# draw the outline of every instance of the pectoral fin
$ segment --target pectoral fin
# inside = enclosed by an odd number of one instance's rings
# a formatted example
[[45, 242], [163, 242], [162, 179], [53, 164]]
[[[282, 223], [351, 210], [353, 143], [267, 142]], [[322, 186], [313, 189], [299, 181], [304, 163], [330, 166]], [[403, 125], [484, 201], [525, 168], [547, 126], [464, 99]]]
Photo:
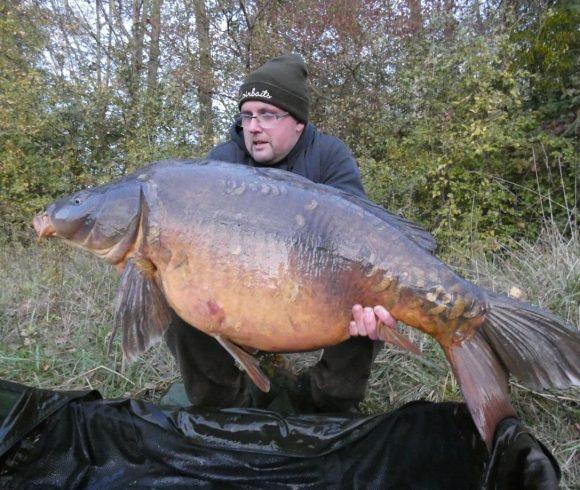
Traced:
[[414, 354], [418, 355], [422, 355], [422, 353], [418, 347], [410, 340], [394, 328], [389, 327], [382, 322], [377, 325], [377, 334], [379, 339], [408, 351]]
[[126, 360], [133, 361], [151, 346], [158, 342], [169, 325], [171, 318], [171, 310], [162, 291], [154, 280], [155, 267], [150, 261], [143, 259], [136, 259], [128, 262], [122, 274], [116, 300], [115, 319], [115, 325], [108, 344], [110, 348], [116, 332], [120, 326], [123, 333], [122, 350]]
[[250, 354], [232, 342], [218, 334], [212, 336], [226, 349], [239, 365], [248, 375], [251, 379], [261, 391], [266, 392], [270, 391], [270, 382], [267, 376], [262, 371], [259, 366], [259, 362]]

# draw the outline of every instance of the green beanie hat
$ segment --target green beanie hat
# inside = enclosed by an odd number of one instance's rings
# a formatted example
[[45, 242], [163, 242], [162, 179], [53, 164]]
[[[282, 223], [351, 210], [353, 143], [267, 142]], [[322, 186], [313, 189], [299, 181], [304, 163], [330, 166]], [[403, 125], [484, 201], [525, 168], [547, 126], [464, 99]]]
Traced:
[[299, 56], [288, 54], [270, 60], [253, 72], [249, 74], [240, 88], [238, 106], [240, 110], [243, 103], [249, 100], [259, 100], [273, 105], [287, 111], [299, 121], [304, 123], [308, 121], [309, 101], [309, 96], [306, 82], [308, 74], [306, 64]]

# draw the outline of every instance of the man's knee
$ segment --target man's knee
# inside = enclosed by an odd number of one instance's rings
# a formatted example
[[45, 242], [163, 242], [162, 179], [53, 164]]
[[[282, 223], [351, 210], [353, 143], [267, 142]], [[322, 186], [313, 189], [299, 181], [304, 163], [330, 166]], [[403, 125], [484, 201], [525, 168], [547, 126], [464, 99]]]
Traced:
[[216, 340], [182, 321], [179, 317], [175, 316], [165, 335], [165, 340], [177, 363], [180, 371], [187, 396], [193, 406], [202, 407], [222, 408], [236, 406], [247, 406], [249, 402], [249, 396], [248, 381], [244, 375], [236, 366], [232, 357], [219, 344]]

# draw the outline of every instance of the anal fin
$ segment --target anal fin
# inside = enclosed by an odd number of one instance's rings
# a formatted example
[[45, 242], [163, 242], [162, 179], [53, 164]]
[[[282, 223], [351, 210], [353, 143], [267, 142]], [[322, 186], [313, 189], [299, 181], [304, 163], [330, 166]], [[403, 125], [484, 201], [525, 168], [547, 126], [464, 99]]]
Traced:
[[161, 339], [163, 334], [170, 324], [172, 312], [162, 291], [154, 280], [155, 267], [151, 262], [145, 259], [129, 260], [122, 274], [117, 294], [115, 313], [115, 325], [109, 341], [109, 349], [116, 333], [119, 327], [123, 331], [122, 348], [123, 354], [128, 361], [132, 361]]
[[398, 332], [395, 328], [392, 328], [386, 325], [381, 321], [377, 324], [377, 335], [379, 339], [408, 351], [414, 354], [418, 355], [422, 355], [421, 351], [412, 341], [402, 334]]
[[270, 382], [268, 378], [259, 367], [259, 363], [256, 358], [234, 343], [218, 334], [214, 334], [213, 336], [230, 354], [237, 362], [259, 389], [264, 392], [269, 392], [270, 388]]
[[515, 411], [509, 400], [508, 389], [508, 374], [501, 362], [489, 345], [481, 332], [477, 332], [472, 338], [444, 348], [445, 353], [450, 363], [475, 424], [482, 438], [490, 449], [491, 448], [496, 427], [499, 422], [508, 416], [515, 416]]

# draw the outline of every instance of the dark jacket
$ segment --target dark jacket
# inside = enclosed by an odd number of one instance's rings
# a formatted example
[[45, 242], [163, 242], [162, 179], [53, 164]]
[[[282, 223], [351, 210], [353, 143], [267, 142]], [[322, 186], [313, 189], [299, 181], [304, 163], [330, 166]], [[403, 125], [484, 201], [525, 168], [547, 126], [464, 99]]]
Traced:
[[[366, 197], [357, 165], [351, 153], [343, 142], [335, 137], [319, 133], [313, 124], [308, 123], [305, 128], [296, 145], [282, 161], [269, 167], [286, 170], [303, 176], [314, 182], [328, 185], [362, 197]], [[242, 130], [234, 124], [230, 130], [230, 140], [217, 146], [208, 153], [207, 158], [234, 163], [240, 163], [252, 166], [259, 166], [248, 153], [245, 146]]]

